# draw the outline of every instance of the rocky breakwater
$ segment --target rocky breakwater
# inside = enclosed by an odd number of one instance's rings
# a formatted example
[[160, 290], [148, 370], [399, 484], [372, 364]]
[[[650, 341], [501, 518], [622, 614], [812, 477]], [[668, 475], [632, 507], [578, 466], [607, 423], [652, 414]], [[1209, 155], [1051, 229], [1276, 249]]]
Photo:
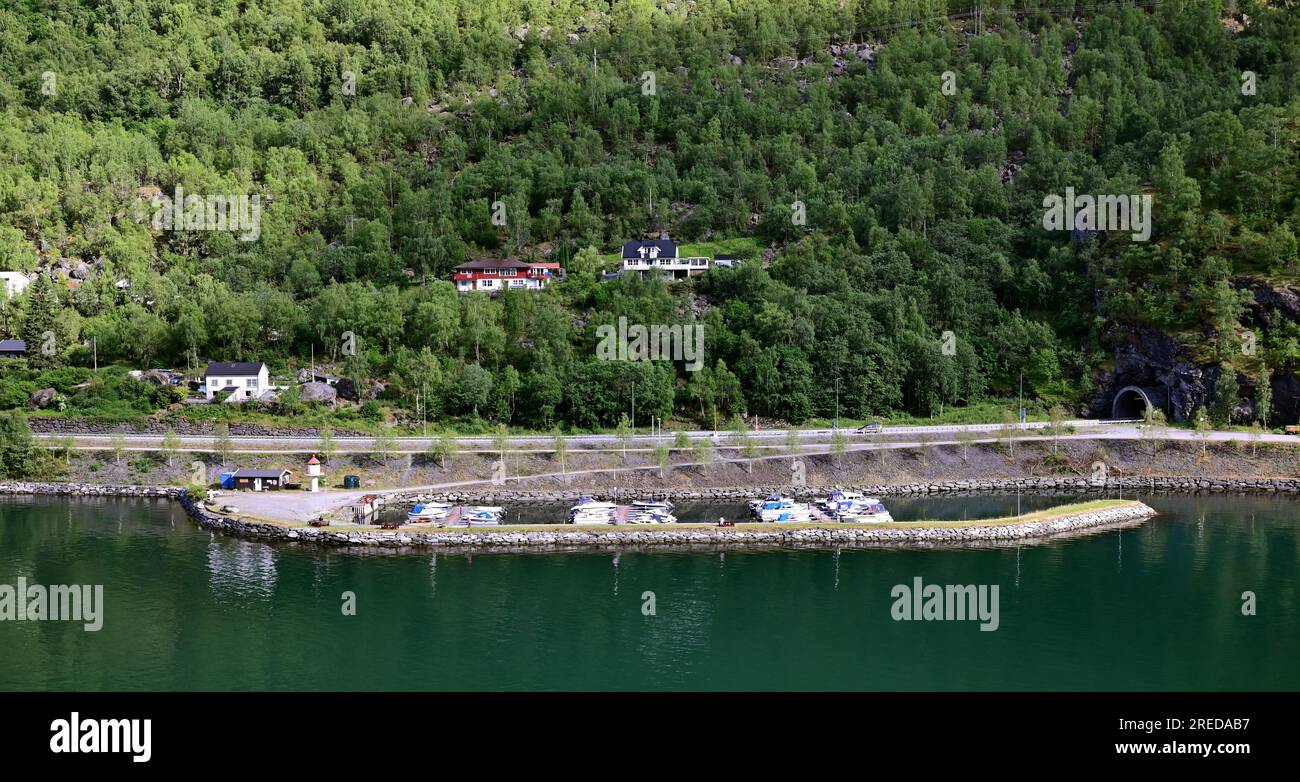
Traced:
[[111, 496], [118, 497], [129, 497], [176, 498], [184, 494], [184, 490], [176, 487], [115, 485], [42, 482], [12, 482], [0, 484], [0, 494], [19, 495]]
[[1135, 501], [1122, 506], [1067, 515], [1041, 521], [995, 524], [929, 525], [925, 523], [878, 526], [829, 525], [816, 527], [745, 529], [714, 527], [662, 527], [647, 529], [573, 527], [569, 529], [521, 530], [493, 530], [489, 528], [462, 530], [399, 530], [395, 532], [284, 527], [244, 520], [211, 511], [183, 494], [177, 497], [201, 526], [242, 536], [325, 545], [384, 549], [423, 548], [460, 551], [566, 549], [621, 547], [639, 548], [713, 546], [746, 547], [806, 547], [891, 545], [920, 547], [1032, 540], [1135, 523], [1156, 515], [1150, 507]]

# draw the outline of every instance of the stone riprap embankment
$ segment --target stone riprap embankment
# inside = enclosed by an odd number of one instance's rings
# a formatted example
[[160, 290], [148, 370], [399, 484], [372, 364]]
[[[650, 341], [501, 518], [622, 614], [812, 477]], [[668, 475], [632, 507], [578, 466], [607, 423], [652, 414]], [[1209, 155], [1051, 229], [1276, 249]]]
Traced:
[[890, 485], [794, 486], [789, 485], [657, 490], [652, 492], [550, 491], [515, 491], [489, 488], [480, 490], [390, 492], [383, 495], [389, 504], [435, 501], [470, 504], [555, 503], [571, 501], [585, 495], [598, 500], [631, 500], [648, 496], [675, 501], [700, 501], [741, 502], [775, 492], [804, 500], [825, 497], [834, 487], [876, 496], [956, 495], [1014, 491], [1076, 495], [1093, 492], [1116, 491], [1152, 493], [1236, 492], [1243, 493], [1300, 493], [1300, 478], [1275, 478], [1111, 477], [1105, 480], [1076, 477], [1032, 477], [1015, 479], [979, 479]]
[[[162, 435], [169, 431], [188, 436], [211, 436], [214, 432], [214, 423], [210, 421], [165, 421], [149, 420], [133, 422], [98, 421], [93, 419], [33, 416], [28, 419], [33, 433], [59, 435], [110, 435], [119, 433], [129, 435]], [[230, 423], [229, 427], [231, 436], [271, 438], [275, 437], [316, 438], [321, 434], [318, 427], [273, 427], [250, 423]], [[361, 432], [336, 428], [332, 435], [336, 437], [371, 437]]]
[[774, 547], [802, 547], [870, 545], [929, 546], [1025, 541], [1131, 524], [1153, 516], [1156, 512], [1138, 501], [1120, 507], [1077, 513], [1042, 521], [964, 526], [915, 525], [879, 527], [837, 525], [797, 528], [744, 529], [713, 527], [599, 528], [578, 527], [555, 530], [414, 530], [380, 531], [369, 529], [346, 530], [280, 526], [218, 513], [191, 499], [185, 490], [174, 487], [115, 486], [31, 482], [0, 484], [0, 494], [153, 497], [170, 497], [180, 502], [201, 527], [241, 536], [331, 546], [354, 546], [372, 548], [430, 548], [448, 550], [540, 549], [624, 546], [639, 547], [712, 545]]
[[160, 497], [175, 498], [183, 494], [183, 490], [175, 487], [124, 485], [108, 485], [50, 482], [9, 482], [0, 484], [0, 494], [19, 495], [48, 495], [126, 497]]

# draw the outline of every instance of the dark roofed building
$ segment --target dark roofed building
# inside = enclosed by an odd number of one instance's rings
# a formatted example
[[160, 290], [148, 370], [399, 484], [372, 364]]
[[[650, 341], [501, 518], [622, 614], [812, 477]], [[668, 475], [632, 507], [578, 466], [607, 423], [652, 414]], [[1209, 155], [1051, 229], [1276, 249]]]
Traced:
[[209, 362], [205, 375], [211, 376], [246, 376], [259, 374], [265, 366], [262, 362]]
[[261, 491], [265, 489], [280, 489], [285, 487], [291, 472], [286, 469], [252, 469], [242, 468], [236, 470], [232, 475], [236, 489], [250, 489], [254, 491]]
[[257, 397], [270, 388], [268, 370], [263, 362], [210, 362], [205, 373], [206, 396], [210, 401], [219, 392], [228, 388], [232, 389], [229, 400], [240, 401]]
[[681, 279], [702, 274], [709, 268], [709, 259], [705, 257], [680, 258], [677, 244], [669, 239], [633, 241], [624, 244], [622, 250], [622, 268], [624, 272], [633, 271], [640, 272], [644, 277], [649, 272], [658, 273], [666, 279]]
[[0, 340], [0, 357], [7, 358], [22, 358], [26, 356], [26, 343], [22, 340]]
[[625, 261], [633, 259], [650, 261], [661, 258], [678, 258], [678, 248], [676, 243], [667, 239], [660, 240], [643, 240], [631, 241], [624, 244], [622, 250], [622, 259]]

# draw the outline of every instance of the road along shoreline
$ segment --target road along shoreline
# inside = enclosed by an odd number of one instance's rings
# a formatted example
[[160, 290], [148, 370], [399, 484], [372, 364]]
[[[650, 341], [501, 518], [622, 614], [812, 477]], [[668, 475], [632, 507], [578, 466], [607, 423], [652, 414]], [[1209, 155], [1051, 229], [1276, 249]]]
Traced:
[[[996, 545], [1011, 542], [1031, 542], [1138, 524], [1157, 514], [1152, 508], [1134, 499], [1114, 506], [1054, 514], [1049, 510], [1010, 519], [973, 520], [969, 522], [907, 522], [884, 525], [821, 524], [817, 525], [747, 525], [741, 528], [683, 524], [658, 527], [571, 528], [537, 525], [543, 529], [502, 528], [440, 529], [406, 527], [396, 530], [321, 528], [282, 525], [214, 512], [177, 487], [121, 486], [82, 484], [18, 482], [0, 484], [0, 494], [162, 498], [177, 500], [200, 527], [236, 536], [335, 547], [469, 551], [500, 550], [565, 550], [618, 547], [638, 548], [719, 546], [732, 547], [794, 547], [889, 546], [922, 548], [957, 545]], [[1292, 491], [1300, 491], [1300, 481], [1296, 481]], [[744, 491], [751, 497], [757, 490], [750, 488]], [[1005, 483], [980, 480], [980, 484]], [[990, 484], [989, 490], [1006, 488]], [[528, 501], [517, 496], [512, 501]]]

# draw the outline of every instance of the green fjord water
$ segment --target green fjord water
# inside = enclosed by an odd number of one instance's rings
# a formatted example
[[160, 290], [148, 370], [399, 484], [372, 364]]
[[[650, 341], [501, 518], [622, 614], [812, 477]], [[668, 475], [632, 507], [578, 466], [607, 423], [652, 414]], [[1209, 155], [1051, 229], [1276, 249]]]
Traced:
[[[0, 584], [103, 584], [104, 628], [90, 633], [74, 622], [0, 621], [0, 690], [487, 689], [749, 689], [1164, 690], [1300, 689], [1300, 609], [1296, 590], [1300, 545], [1300, 500], [1288, 496], [1143, 496], [1162, 515], [1138, 528], [1016, 549], [555, 553], [453, 555], [360, 553], [249, 541], [209, 534], [167, 501], [0, 497]], [[919, 577], [927, 584], [999, 584], [1000, 623], [996, 632], [980, 632], [977, 622], [893, 621], [891, 588]], [[1015, 512], [1016, 496], [892, 499], [887, 504], [899, 519], [985, 517]], [[734, 506], [690, 506], [684, 519], [737, 514]], [[1023, 509], [1062, 503], [1064, 498], [1020, 497]], [[1257, 616], [1242, 616], [1241, 593], [1257, 594]], [[356, 616], [342, 615], [343, 592], [356, 593]], [[654, 591], [656, 616], [642, 615], [643, 593]]]

